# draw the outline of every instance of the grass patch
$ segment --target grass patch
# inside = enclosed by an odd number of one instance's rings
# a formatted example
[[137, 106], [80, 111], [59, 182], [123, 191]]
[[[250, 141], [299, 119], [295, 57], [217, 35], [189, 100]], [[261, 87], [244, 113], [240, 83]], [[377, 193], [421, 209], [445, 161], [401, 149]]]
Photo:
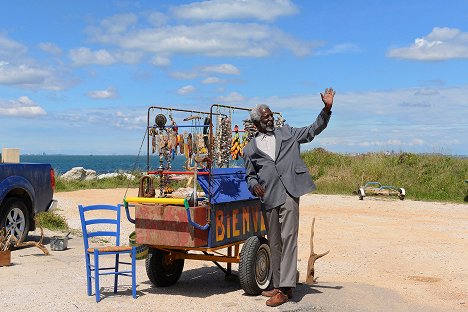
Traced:
[[[60, 176], [56, 177], [56, 185], [55, 192], [64, 192], [88, 189], [102, 189], [125, 188], [139, 188], [139, 181], [143, 175], [142, 171], [137, 173], [133, 173], [136, 179], [130, 180], [124, 175], [119, 175], [115, 177], [102, 179], [98, 180], [97, 179], [91, 180], [82, 181], [74, 180], [66, 180], [61, 178]], [[182, 187], [186, 187], [187, 180], [175, 180], [170, 183], [170, 187], [175, 190]], [[154, 186], [157, 196], [159, 193], [159, 177], [155, 176], [154, 179]]]
[[467, 184], [463, 181], [468, 178], [468, 159], [437, 154], [389, 153], [369, 153], [355, 156], [329, 152], [321, 148], [303, 152], [302, 156], [308, 167], [317, 185], [317, 192], [324, 194], [354, 194], [359, 186], [371, 181], [379, 182], [383, 185], [388, 185], [405, 188], [408, 199], [435, 201], [464, 202], [467, 200], [468, 192]]
[[[468, 184], [464, 182], [468, 177], [468, 158], [455, 157], [438, 154], [416, 154], [403, 152], [399, 153], [369, 153], [358, 155], [352, 155], [333, 153], [321, 148], [317, 148], [301, 154], [317, 186], [317, 193], [326, 194], [345, 194], [350, 195], [355, 194], [358, 188], [368, 182], [379, 182], [383, 185], [390, 185], [398, 188], [403, 187], [406, 191], [406, 198], [416, 200], [460, 202], [468, 202]], [[130, 181], [123, 175], [108, 179], [84, 181], [66, 181], [57, 176], [56, 181], [56, 192], [86, 189], [134, 188], [139, 187], [139, 181], [144, 173], [140, 172], [135, 174], [136, 178]], [[170, 186], [175, 189], [186, 186], [186, 181], [173, 181]], [[157, 197], [159, 194], [159, 178], [155, 176], [154, 183]]]
[[65, 218], [62, 216], [53, 211], [45, 211], [47, 212], [42, 212], [36, 215], [37, 221], [42, 227], [47, 229], [56, 231], [59, 230], [64, 230], [62, 231], [68, 230], [69, 227]]
[[130, 187], [134, 188], [139, 186], [139, 181], [143, 173], [135, 173], [135, 179], [131, 180], [127, 179], [126, 175], [119, 175], [115, 177], [111, 178], [87, 180], [80, 181], [76, 180], [66, 180], [60, 177], [56, 177], [56, 186], [55, 191], [60, 192], [73, 191], [87, 189], [102, 189], [123, 188]]

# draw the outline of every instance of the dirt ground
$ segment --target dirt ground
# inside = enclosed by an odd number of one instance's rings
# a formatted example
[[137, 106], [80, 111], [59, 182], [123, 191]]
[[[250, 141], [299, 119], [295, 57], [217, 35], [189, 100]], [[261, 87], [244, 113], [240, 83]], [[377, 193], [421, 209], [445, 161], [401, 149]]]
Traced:
[[[309, 254], [310, 225], [315, 216], [315, 253], [330, 250], [330, 253], [316, 262], [317, 285], [297, 284], [293, 300], [277, 308], [267, 308], [262, 296], [246, 296], [236, 280], [225, 280], [224, 275], [212, 262], [187, 260], [180, 281], [169, 288], [154, 288], [146, 276], [144, 261], [137, 261], [137, 299], [131, 298], [130, 279], [122, 278], [117, 295], [112, 293], [111, 280], [101, 282], [103, 300], [96, 305], [94, 296], [87, 297], [82, 237], [73, 234], [66, 251], [53, 251], [46, 257], [35, 247], [12, 251], [12, 266], [0, 267], [0, 311], [142, 311], [369, 311], [468, 311], [468, 205], [409, 201], [386, 197], [368, 197], [361, 201], [355, 196], [306, 195], [300, 199], [300, 224], [298, 268], [301, 274], [300, 282], [304, 282]], [[125, 193], [125, 189], [92, 190], [58, 193], [54, 197], [59, 200], [59, 213], [64, 215], [72, 228], [79, 229], [80, 225], [77, 204], [120, 203]], [[133, 227], [124, 217], [122, 238], [125, 242]], [[51, 237], [59, 233], [46, 231], [46, 247]], [[39, 231], [31, 233], [30, 238], [39, 240]], [[130, 189], [127, 196], [135, 196], [138, 190]], [[233, 272], [237, 272], [237, 265], [233, 265]]]

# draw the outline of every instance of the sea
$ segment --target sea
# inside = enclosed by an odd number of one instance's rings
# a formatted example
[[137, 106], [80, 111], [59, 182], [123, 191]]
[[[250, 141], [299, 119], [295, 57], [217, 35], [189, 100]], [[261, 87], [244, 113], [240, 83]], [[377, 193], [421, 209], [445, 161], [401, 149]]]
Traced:
[[[147, 170], [147, 154], [138, 156], [134, 155], [44, 155], [32, 155], [24, 154], [20, 156], [20, 162], [25, 163], [49, 163], [54, 169], [56, 173], [60, 175], [65, 173], [75, 167], [82, 167], [86, 169], [96, 170], [96, 174], [101, 174], [117, 172], [141, 172]], [[177, 155], [171, 161], [171, 169], [175, 171], [185, 170], [184, 167], [186, 159], [184, 155]], [[156, 170], [160, 164], [158, 155], [151, 155], [149, 166], [150, 170]], [[241, 159], [237, 161], [231, 161], [230, 167], [240, 167], [244, 165]], [[165, 160], [163, 165], [166, 165]]]
[[[116, 172], [129, 172], [146, 171], [147, 165], [147, 155], [139, 156], [133, 155], [20, 155], [20, 162], [25, 163], [49, 163], [54, 169], [57, 175], [63, 174], [71, 169], [75, 167], [82, 167], [85, 169], [95, 170], [97, 174], [111, 173]], [[184, 166], [185, 158], [184, 156], [176, 156], [171, 162], [172, 170], [182, 170]], [[159, 156], [150, 156], [150, 170], [155, 170], [159, 165]]]

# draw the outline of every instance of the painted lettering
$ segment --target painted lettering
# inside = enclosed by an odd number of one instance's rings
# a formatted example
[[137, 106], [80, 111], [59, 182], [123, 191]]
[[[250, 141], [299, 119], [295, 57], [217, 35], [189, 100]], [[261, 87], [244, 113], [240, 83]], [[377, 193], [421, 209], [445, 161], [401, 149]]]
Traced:
[[224, 240], [225, 232], [225, 228], [223, 223], [224, 219], [224, 214], [222, 210], [217, 210], [216, 213], [216, 241], [220, 241]]
[[237, 227], [239, 214], [239, 209], [233, 209], [232, 212], [232, 219], [233, 237], [239, 236], [240, 235], [240, 231]]
[[242, 219], [242, 223], [243, 235], [245, 235], [250, 232], [250, 217], [249, 208], [247, 207], [243, 207]]

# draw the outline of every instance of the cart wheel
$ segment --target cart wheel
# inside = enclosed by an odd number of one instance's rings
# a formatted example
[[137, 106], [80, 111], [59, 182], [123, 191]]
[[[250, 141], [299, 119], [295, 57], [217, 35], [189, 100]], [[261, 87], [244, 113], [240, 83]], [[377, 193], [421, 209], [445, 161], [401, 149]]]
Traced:
[[363, 188], [359, 188], [358, 193], [359, 200], [363, 200], [364, 196], [365, 198], [365, 193]]
[[404, 200], [406, 193], [404, 188], [399, 188], [399, 198], [400, 200]]
[[252, 236], [245, 241], [240, 254], [239, 273], [240, 284], [243, 290], [249, 295], [259, 295], [264, 290], [268, 288], [272, 279], [272, 273], [270, 264], [271, 260], [271, 255], [270, 248], [268, 244], [268, 240], [262, 237]]
[[176, 283], [180, 277], [182, 273], [184, 264], [184, 259], [171, 259], [168, 252], [157, 249], [152, 249], [149, 253], [146, 259], [145, 263], [147, 275], [151, 282], [156, 286], [161, 287], [165, 287], [170, 286]]

